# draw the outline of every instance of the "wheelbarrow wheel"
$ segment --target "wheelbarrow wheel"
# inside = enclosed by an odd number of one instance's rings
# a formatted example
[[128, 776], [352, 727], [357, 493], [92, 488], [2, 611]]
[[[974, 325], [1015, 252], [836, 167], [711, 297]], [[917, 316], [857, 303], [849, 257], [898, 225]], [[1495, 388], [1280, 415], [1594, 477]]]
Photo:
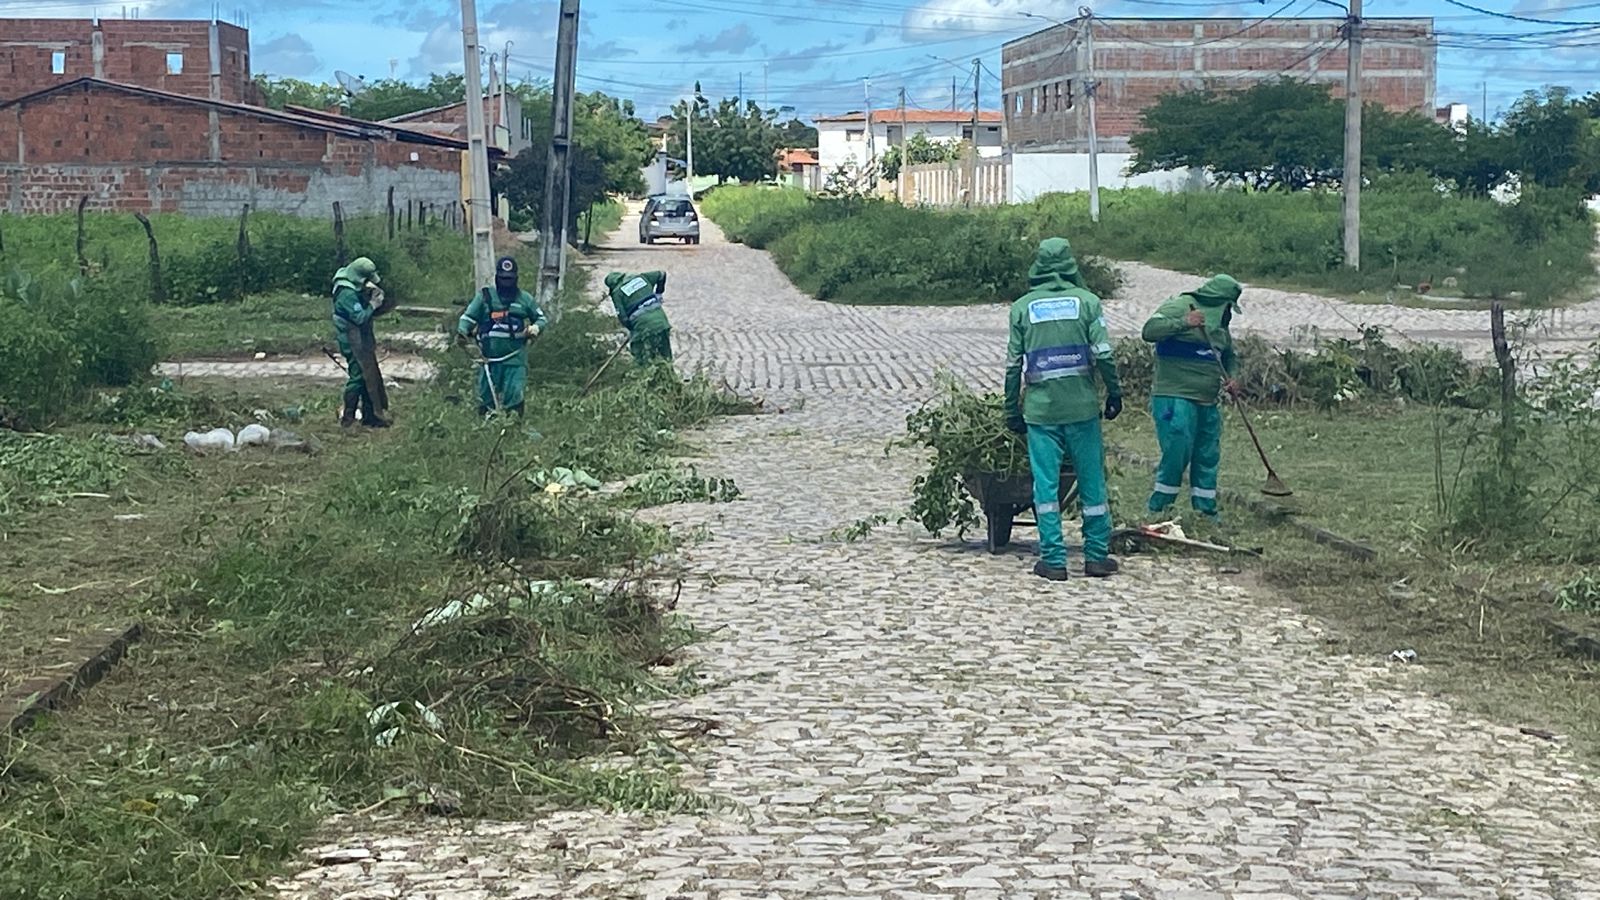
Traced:
[[1008, 510], [994, 509], [986, 512], [987, 549], [992, 554], [1000, 554], [1010, 543], [1014, 520], [1014, 513]]

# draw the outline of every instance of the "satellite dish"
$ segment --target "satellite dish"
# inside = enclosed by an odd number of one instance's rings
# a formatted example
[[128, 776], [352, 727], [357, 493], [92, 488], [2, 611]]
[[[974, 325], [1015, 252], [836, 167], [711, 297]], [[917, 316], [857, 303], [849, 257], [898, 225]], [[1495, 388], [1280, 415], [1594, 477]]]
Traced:
[[350, 97], [357, 97], [368, 91], [368, 86], [364, 80], [339, 69], [335, 74], [336, 81]]

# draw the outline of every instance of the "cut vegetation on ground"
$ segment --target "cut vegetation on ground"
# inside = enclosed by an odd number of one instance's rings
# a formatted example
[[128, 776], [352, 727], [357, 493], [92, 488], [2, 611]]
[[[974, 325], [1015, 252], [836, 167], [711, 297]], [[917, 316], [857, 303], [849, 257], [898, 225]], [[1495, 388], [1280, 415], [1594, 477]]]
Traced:
[[[475, 369], [459, 351], [437, 355], [438, 381], [396, 392], [396, 428], [342, 433], [334, 421], [335, 390], [324, 383], [127, 382], [66, 371], [71, 397], [29, 401], [30, 420], [57, 426], [47, 435], [0, 434], [0, 542], [1, 678], [8, 687], [38, 671], [61, 638], [137, 620], [146, 636], [119, 668], [70, 711], [0, 743], [0, 897], [192, 898], [250, 893], [281, 869], [329, 813], [380, 808], [426, 815], [517, 814], [538, 803], [597, 803], [618, 809], [683, 810], [706, 802], [674, 784], [672, 751], [635, 707], [688, 686], [689, 673], [666, 668], [689, 637], [647, 585], [675, 538], [632, 513], [653, 503], [736, 498], [734, 484], [663, 469], [620, 494], [593, 487], [654, 470], [681, 447], [678, 430], [742, 407], [701, 380], [685, 382], [670, 370], [614, 366], [588, 396], [579, 390], [606, 358], [612, 321], [575, 310], [542, 336], [532, 357], [527, 417], [481, 421], [475, 414]], [[325, 332], [326, 301], [278, 293], [196, 311], [183, 345], [192, 352], [234, 352], [216, 336], [247, 331], [288, 350]], [[307, 446], [194, 456], [181, 450], [183, 432], [255, 422], [293, 431]], [[169, 326], [180, 319], [160, 308], [153, 318]]]

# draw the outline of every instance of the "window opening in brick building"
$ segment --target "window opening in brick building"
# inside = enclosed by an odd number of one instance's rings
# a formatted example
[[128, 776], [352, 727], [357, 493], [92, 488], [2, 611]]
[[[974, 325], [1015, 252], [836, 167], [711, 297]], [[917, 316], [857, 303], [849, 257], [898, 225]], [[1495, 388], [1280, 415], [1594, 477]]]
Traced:
[[166, 64], [167, 74], [172, 75], [180, 75], [183, 73], [184, 63], [183, 54], [180, 52], [166, 54]]
[[1015, 115], [1021, 115], [1023, 110], [1023, 96], [1020, 92], [1013, 95], [1014, 108], [1012, 113]]
[[53, 51], [51, 55], [51, 70], [52, 74], [65, 74], [66, 55], [65, 51]]
[[847, 142], [856, 142], [864, 140], [864, 129], [846, 129], [846, 138]]
[[1073, 82], [1069, 80], [1065, 82], [1065, 110], [1073, 110], [1075, 103], [1074, 99]]

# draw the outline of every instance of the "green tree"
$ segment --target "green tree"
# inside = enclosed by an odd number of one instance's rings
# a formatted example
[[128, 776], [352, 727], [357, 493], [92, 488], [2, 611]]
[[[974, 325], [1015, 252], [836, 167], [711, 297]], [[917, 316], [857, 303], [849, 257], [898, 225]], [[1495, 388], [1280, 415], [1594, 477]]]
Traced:
[[287, 104], [318, 109], [326, 109], [340, 103], [344, 97], [344, 90], [334, 85], [315, 83], [293, 78], [278, 78], [259, 74], [254, 81], [261, 93], [264, 105], [274, 109], [283, 109]]
[[781, 147], [792, 148], [817, 149], [819, 143], [817, 130], [814, 126], [808, 125], [797, 118], [793, 118], [783, 123], [779, 128]]
[[909, 136], [903, 144], [891, 147], [878, 159], [883, 179], [892, 180], [897, 179], [903, 160], [906, 165], [917, 165], [935, 163], [949, 163], [959, 160], [968, 144], [964, 142], [931, 141], [922, 131]]
[[763, 109], [757, 102], [725, 98], [713, 109], [701, 94], [697, 83], [694, 102], [681, 101], [673, 107], [668, 143], [676, 157], [686, 154], [689, 116], [693, 115], [694, 159], [696, 174], [716, 175], [720, 184], [732, 178], [746, 183], [772, 179], [777, 173], [776, 155], [784, 140], [773, 110]]
[[1545, 187], [1565, 187], [1578, 189], [1588, 194], [1600, 193], [1600, 118], [1596, 114], [1600, 107], [1600, 94], [1576, 99], [1568, 88], [1553, 87], [1540, 91], [1528, 91], [1513, 106], [1501, 124], [1513, 150], [1515, 168], [1525, 179]]
[[349, 114], [354, 117], [374, 121], [382, 120], [464, 101], [466, 92], [465, 76], [457, 73], [445, 74], [434, 73], [425, 84], [417, 84], [397, 79], [384, 79], [371, 83], [366, 90], [350, 99]]
[[[571, 200], [569, 229], [576, 224], [577, 215], [614, 193], [640, 193], [645, 189], [641, 171], [655, 151], [652, 142], [631, 101], [595, 92], [575, 96], [573, 130]], [[506, 195], [514, 209], [537, 220], [542, 214], [552, 127], [550, 95], [547, 87], [527, 84], [516, 90], [523, 102], [524, 115], [530, 120], [534, 143], [495, 175], [495, 191]]]

